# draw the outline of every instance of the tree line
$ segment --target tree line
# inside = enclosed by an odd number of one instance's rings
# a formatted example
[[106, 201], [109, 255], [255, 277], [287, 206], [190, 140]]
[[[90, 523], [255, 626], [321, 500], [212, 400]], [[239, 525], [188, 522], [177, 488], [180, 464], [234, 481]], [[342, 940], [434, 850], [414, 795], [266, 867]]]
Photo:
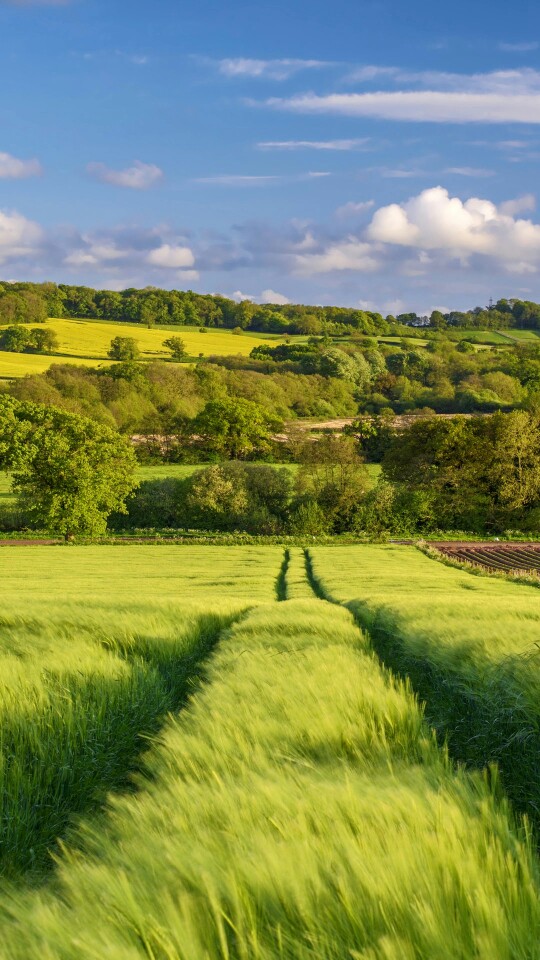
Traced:
[[122, 291], [98, 290], [88, 287], [54, 283], [0, 282], [0, 324], [44, 322], [47, 317], [101, 319], [148, 325], [189, 325], [204, 328], [219, 328], [308, 335], [337, 335], [357, 331], [364, 334], [382, 336], [398, 334], [406, 328], [436, 330], [463, 328], [493, 330], [509, 328], [526, 329], [540, 329], [540, 304], [515, 298], [501, 299], [484, 307], [478, 306], [466, 311], [452, 311], [445, 313], [434, 309], [429, 317], [408, 311], [394, 316], [356, 308], [294, 304], [270, 304], [258, 305], [249, 300], [237, 302], [220, 295], [199, 294], [192, 291], [167, 290], [151, 287], [141, 289], [131, 288]]
[[155, 528], [197, 529], [215, 532], [245, 532], [258, 535], [281, 534], [310, 536], [351, 534], [369, 538], [391, 536], [419, 537], [456, 530], [484, 536], [540, 533], [540, 419], [522, 410], [480, 418], [420, 419], [401, 432], [379, 423], [383, 435], [380, 481], [373, 486], [365, 466], [366, 438], [359, 423], [352, 426], [349, 436], [329, 435], [297, 441], [290, 453], [299, 466], [296, 472], [263, 464], [222, 462], [197, 470], [189, 478], [144, 481], [128, 500], [126, 514], [110, 518], [116, 529]]

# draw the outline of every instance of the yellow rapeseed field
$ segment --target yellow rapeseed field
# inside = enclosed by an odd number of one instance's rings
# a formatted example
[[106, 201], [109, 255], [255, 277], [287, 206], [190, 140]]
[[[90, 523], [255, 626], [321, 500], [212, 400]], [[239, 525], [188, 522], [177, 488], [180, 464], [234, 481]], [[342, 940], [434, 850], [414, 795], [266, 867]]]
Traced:
[[91, 366], [99, 366], [110, 363], [107, 354], [112, 339], [117, 336], [134, 338], [137, 342], [143, 358], [147, 360], [170, 358], [170, 351], [162, 346], [164, 340], [172, 336], [179, 336], [184, 340], [188, 356], [195, 359], [199, 356], [237, 354], [248, 355], [255, 346], [275, 338], [233, 334], [231, 330], [213, 330], [203, 333], [196, 327], [148, 328], [139, 324], [50, 318], [46, 325], [56, 333], [59, 343], [57, 355], [49, 356], [0, 352], [0, 378], [14, 378], [44, 372], [55, 362], [71, 362]]

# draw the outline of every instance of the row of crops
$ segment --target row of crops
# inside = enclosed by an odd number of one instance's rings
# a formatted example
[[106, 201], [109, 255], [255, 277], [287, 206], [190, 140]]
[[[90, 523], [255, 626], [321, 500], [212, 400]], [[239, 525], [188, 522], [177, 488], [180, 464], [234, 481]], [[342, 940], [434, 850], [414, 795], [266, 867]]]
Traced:
[[[385, 631], [421, 658], [411, 639], [432, 627], [430, 646], [456, 666], [468, 663], [470, 689], [477, 671], [524, 656], [534, 632], [533, 589], [448, 569], [411, 548], [361, 547], [312, 549], [171, 547], [21, 548], [0, 583], [3, 610], [1, 651], [7, 680], [0, 690], [3, 759], [8, 772], [14, 758], [27, 781], [21, 796], [40, 795], [39, 806], [57, 803], [59, 777], [66, 776], [55, 827], [66, 842], [47, 867], [44, 842], [28, 815], [11, 850], [26, 851], [26, 858], [7, 860], [0, 890], [1, 956], [11, 960], [81, 960], [153, 958], [157, 960], [420, 960], [540, 958], [540, 872], [528, 831], [516, 821], [494, 778], [457, 767], [438, 744], [409, 683], [384, 666], [375, 651]], [[459, 651], [453, 650], [446, 614], [458, 600]], [[93, 770], [83, 792], [62, 770]], [[55, 577], [72, 582], [63, 598], [51, 589]], [[32, 591], [41, 571], [50, 584], [39, 598]], [[96, 809], [105, 789], [110, 791], [104, 814]], [[136, 789], [126, 789], [126, 778], [135, 770]], [[18, 784], [9, 787], [14, 815]], [[27, 727], [36, 731], [32, 747], [25, 739]], [[43, 771], [43, 781], [31, 780], [33, 768]]]
[[472, 564], [491, 572], [514, 573], [540, 573], [540, 544], [525, 543], [521, 544], [511, 543], [486, 544], [464, 543], [445, 543], [435, 545], [439, 551], [449, 558]]

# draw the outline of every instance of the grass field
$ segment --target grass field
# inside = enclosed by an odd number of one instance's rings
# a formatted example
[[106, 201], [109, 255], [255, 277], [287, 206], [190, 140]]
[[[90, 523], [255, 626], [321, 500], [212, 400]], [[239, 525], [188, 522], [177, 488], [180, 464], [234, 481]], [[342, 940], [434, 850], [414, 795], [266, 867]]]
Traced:
[[360, 623], [369, 630], [381, 656], [394, 669], [412, 678], [419, 695], [427, 701], [428, 719], [448, 741], [454, 757], [480, 767], [491, 761], [499, 763], [505, 788], [516, 805], [540, 825], [540, 769], [537, 762], [540, 749], [540, 684], [538, 636], [540, 613], [538, 588], [450, 568], [411, 547], [372, 546], [354, 548], [316, 548], [312, 551], [314, 574], [324, 595], [348, 604]]
[[50, 859], [46, 850], [64, 833], [73, 814], [82, 812], [108, 789], [120, 786], [143, 744], [142, 736], [156, 731], [160, 717], [179, 704], [200, 661], [208, 653], [221, 630], [250, 605], [272, 599], [275, 593], [275, 568], [281, 554], [275, 547], [256, 551], [190, 550], [189, 561], [178, 550], [143, 548], [126, 554], [124, 548], [75, 548], [71, 555], [60, 549], [38, 547], [13, 551], [4, 556], [0, 592], [1, 617], [0, 652], [0, 759], [2, 843], [0, 847], [0, 870], [10, 877], [21, 871], [39, 871]]
[[[17, 548], [0, 583], [3, 615], [7, 625], [1, 648], [7, 680], [0, 686], [0, 722], [10, 735], [1, 745], [19, 759], [15, 775], [3, 762], [10, 830], [20, 830], [5, 854], [11, 885], [0, 886], [2, 956], [9, 960], [138, 960], [470, 960], [539, 960], [540, 879], [529, 841], [486, 778], [457, 771], [437, 745], [408, 686], [383, 669], [347, 609], [316, 598], [304, 550], [269, 548]], [[70, 830], [50, 880], [34, 887], [26, 870], [39, 868], [35, 807], [66, 830], [69, 806], [83, 818]], [[84, 804], [64, 770], [70, 749], [77, 769], [93, 771], [90, 794], [114, 788], [103, 814]], [[327, 568], [331, 578], [345, 570], [346, 553], [317, 554], [316, 565]], [[150, 733], [147, 752], [138, 760], [132, 730]], [[120, 772], [138, 767], [137, 790], [126, 791]], [[402, 551], [401, 578], [411, 569], [411, 551]], [[45, 582], [48, 604], [32, 592], [41, 577]], [[109, 702], [112, 683], [117, 700], [99, 714], [97, 705]], [[64, 808], [54, 807], [62, 779]], [[370, 547], [366, 549], [366, 567], [377, 565]], [[349, 570], [361, 559], [352, 547]], [[32, 749], [42, 762], [31, 763]]]
[[161, 345], [172, 333], [181, 337], [185, 343], [188, 356], [193, 359], [200, 356], [235, 354], [248, 355], [255, 346], [276, 339], [270, 335], [260, 336], [249, 334], [235, 335], [229, 330], [209, 330], [204, 334], [194, 327], [157, 327], [149, 329], [143, 325], [68, 319], [49, 319], [45, 325], [57, 334], [59, 345], [57, 353], [54, 357], [26, 354], [15, 354], [0, 352], [0, 378], [17, 378], [29, 373], [42, 373], [53, 363], [70, 362], [97, 367], [112, 363], [106, 358], [111, 341], [115, 336], [130, 337], [136, 340], [144, 360], [168, 359], [171, 353]]

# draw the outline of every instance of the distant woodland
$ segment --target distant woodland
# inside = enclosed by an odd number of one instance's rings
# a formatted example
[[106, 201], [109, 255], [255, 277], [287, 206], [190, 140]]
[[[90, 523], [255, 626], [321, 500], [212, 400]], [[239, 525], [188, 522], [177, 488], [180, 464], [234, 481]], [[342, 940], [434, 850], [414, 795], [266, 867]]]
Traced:
[[190, 291], [164, 290], [152, 287], [141, 289], [130, 288], [120, 292], [52, 283], [0, 282], [0, 324], [43, 322], [48, 317], [67, 317], [109, 320], [154, 325], [186, 325], [308, 335], [337, 335], [354, 331], [370, 335], [391, 335], [399, 327], [440, 329], [463, 328], [493, 330], [509, 328], [524, 329], [540, 329], [540, 304], [514, 299], [502, 299], [487, 307], [476, 307], [465, 312], [453, 311], [447, 314], [434, 310], [430, 316], [420, 316], [413, 312], [383, 317], [380, 313], [351, 308], [330, 306], [257, 304], [245, 299], [239, 303], [219, 295], [202, 295]]

